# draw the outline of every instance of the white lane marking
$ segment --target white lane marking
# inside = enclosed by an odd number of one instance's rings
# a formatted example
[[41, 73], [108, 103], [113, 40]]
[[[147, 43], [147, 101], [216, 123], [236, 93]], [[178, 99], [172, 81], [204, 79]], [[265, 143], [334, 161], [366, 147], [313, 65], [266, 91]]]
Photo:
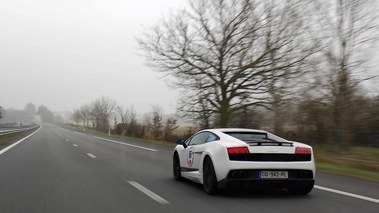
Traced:
[[73, 146], [77, 147], [78, 145], [77, 144], [73, 144]]
[[40, 128], [28, 136], [16, 142], [11, 145], [10, 145], [7, 147], [1, 150], [0, 151], [0, 155], [4, 153], [13, 147], [17, 145], [23, 141], [30, 137], [39, 131], [42, 127], [41, 125]]
[[86, 136], [86, 134], [81, 133], [72, 131], [76, 134], [80, 134], [78, 135]]
[[106, 139], [107, 138], [94, 137], [94, 138], [103, 140], [108, 141], [119, 144], [133, 147], [147, 150], [152, 151], [159, 151], [154, 149], [149, 148], [136, 145], [125, 143], [119, 142], [114, 140]]
[[376, 203], [379, 203], [379, 200], [377, 199], [372, 198], [355, 194], [342, 191], [328, 188], [316, 185], [313, 187], [320, 190], [322, 190], [334, 193], [351, 197], [359, 199]]
[[66, 139], [67, 142], [70, 140]]
[[130, 184], [142, 192], [156, 201], [162, 204], [170, 204], [169, 202], [156, 194], [143, 186], [138, 183], [134, 181], [128, 181], [129, 185]]
[[86, 154], [92, 158], [96, 158], [96, 156], [90, 153], [88, 153]]

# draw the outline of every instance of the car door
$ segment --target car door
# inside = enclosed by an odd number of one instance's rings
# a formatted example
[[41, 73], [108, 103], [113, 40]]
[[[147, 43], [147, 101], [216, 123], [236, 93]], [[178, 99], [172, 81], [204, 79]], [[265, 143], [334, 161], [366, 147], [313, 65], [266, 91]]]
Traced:
[[188, 142], [187, 147], [185, 153], [186, 158], [185, 161], [186, 166], [192, 170], [198, 170], [200, 167], [200, 165], [202, 154], [205, 150], [205, 144], [207, 140], [210, 133], [208, 132], [200, 132], [192, 137], [190, 141]]

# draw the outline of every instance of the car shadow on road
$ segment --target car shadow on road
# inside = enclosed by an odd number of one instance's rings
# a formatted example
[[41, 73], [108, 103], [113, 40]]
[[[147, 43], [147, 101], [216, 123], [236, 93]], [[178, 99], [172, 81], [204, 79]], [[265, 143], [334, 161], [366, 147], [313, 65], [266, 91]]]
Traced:
[[[308, 195], [295, 195], [291, 194], [285, 189], [221, 189], [223, 190], [218, 190], [218, 192], [214, 195], [207, 195], [208, 196], [220, 197], [225, 198], [240, 198], [244, 199], [244, 198], [267, 199], [271, 199], [275, 198], [282, 199], [308, 199], [312, 197], [312, 195], [311, 197], [312, 192]], [[193, 189], [194, 190], [198, 191], [204, 194], [205, 195], [207, 194], [204, 191], [203, 185], [194, 182], [186, 179], [184, 179], [179, 182], [183, 185], [189, 190]], [[172, 181], [174, 181], [173, 178]]]
[[221, 189], [217, 196], [239, 198], [237, 197], [244, 198], [257, 198], [261, 199], [268, 198], [270, 199], [275, 198], [307, 198], [307, 195], [295, 195], [291, 194], [285, 189], [224, 189], [226, 190], [222, 190]]

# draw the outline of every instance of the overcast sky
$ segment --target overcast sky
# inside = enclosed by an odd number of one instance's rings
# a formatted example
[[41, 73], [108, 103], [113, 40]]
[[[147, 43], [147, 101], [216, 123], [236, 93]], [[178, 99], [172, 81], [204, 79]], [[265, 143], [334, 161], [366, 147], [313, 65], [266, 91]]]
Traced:
[[[117, 101], [118, 105], [129, 107], [133, 105], [138, 113], [150, 112], [152, 105], [160, 106], [167, 113], [175, 112], [178, 93], [167, 86], [159, 74], [144, 65], [144, 58], [138, 55], [136, 39], [141, 33], [144, 26], [151, 26], [166, 13], [187, 6], [186, 0], [38, 0], [0, 0], [0, 106], [7, 108], [23, 109], [27, 103], [32, 102], [37, 106], [44, 105], [53, 111], [71, 111], [93, 101], [102, 96], [107, 96]], [[378, 78], [369, 85], [369, 92], [378, 93]], [[375, 54], [373, 62], [379, 61], [379, 54]]]
[[154, 72], [144, 64], [144, 58], [137, 55], [137, 48], [136, 37], [141, 34], [143, 26], [151, 26], [162, 16], [172, 10], [186, 6], [186, 0], [54, 0], [0, 0], [0, 106], [7, 108], [23, 109], [27, 103], [32, 102], [37, 106], [44, 105], [53, 111], [71, 111], [102, 96], [107, 96], [117, 101], [118, 105], [126, 107], [133, 105], [138, 113], [151, 111], [151, 105], [157, 105], [163, 108], [165, 113], [175, 112], [178, 95], [176, 91], [168, 87], [158, 73]]

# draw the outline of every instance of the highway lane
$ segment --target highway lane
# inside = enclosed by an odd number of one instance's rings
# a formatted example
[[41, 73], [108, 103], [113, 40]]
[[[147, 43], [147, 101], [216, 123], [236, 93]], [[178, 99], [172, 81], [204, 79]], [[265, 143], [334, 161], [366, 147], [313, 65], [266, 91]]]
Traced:
[[[72, 132], [53, 125], [44, 125], [42, 129], [37, 133], [6, 152], [0, 155], [0, 212], [237, 212], [376, 212], [379, 207], [378, 203], [322, 190], [316, 188], [307, 196], [292, 196], [284, 191], [249, 192], [237, 193], [233, 191], [223, 193], [217, 196], [206, 195], [203, 191], [202, 186], [188, 181], [177, 182], [173, 180], [171, 172], [171, 148], [145, 143], [112, 139], [113, 142], [92, 136]], [[377, 183], [324, 174], [317, 174], [316, 181], [317, 185], [360, 195], [379, 200], [379, 184]], [[117, 140], [127, 145], [116, 143]]]

